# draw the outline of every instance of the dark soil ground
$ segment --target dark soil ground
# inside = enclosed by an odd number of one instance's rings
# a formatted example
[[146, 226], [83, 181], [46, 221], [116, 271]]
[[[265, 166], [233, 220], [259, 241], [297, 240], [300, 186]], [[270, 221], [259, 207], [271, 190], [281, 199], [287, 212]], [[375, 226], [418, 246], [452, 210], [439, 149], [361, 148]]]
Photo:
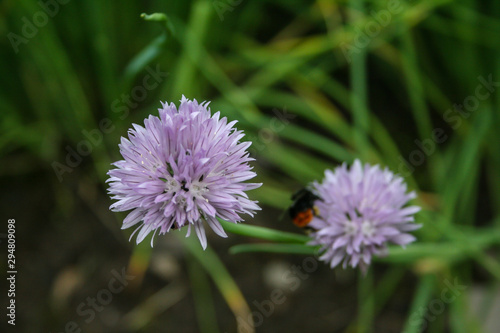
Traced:
[[[105, 291], [115, 272], [121, 272], [128, 264], [133, 244], [125, 239], [127, 233], [120, 230], [120, 220], [123, 216], [116, 216], [108, 210], [110, 201], [103, 187], [91, 179], [79, 179], [78, 174], [73, 174], [63, 185], [54, 187], [50, 174], [39, 173], [26, 177], [14, 176], [2, 179], [2, 188], [10, 190], [2, 192], [3, 218], [16, 218], [16, 260], [18, 273], [16, 284], [16, 332], [84, 332], [199, 332], [186, 255], [178, 239], [171, 235], [157, 237], [152, 259], [143, 277], [133, 280], [98, 311], [91, 311], [90, 305], [84, 305], [88, 297], [106, 299]], [[223, 239], [211, 234], [208, 243], [214, 248], [241, 289], [251, 309], [258, 332], [357, 332], [356, 326], [350, 326], [358, 311], [357, 289], [358, 273], [352, 270], [331, 269], [326, 265], [306, 256], [280, 255], [260, 253], [231, 255], [227, 251], [232, 245], [252, 241], [236, 235]], [[376, 317], [373, 332], [397, 333], [401, 331], [412, 293], [414, 280], [411, 276], [405, 276], [393, 296]], [[220, 332], [236, 332], [236, 319], [213, 283], [210, 282]], [[258, 221], [248, 221], [287, 231], [300, 232], [286, 218], [279, 220], [282, 212], [264, 207]], [[374, 267], [375, 281], [389, 267], [379, 264]], [[152, 302], [151, 297], [156, 294], [160, 301]]]

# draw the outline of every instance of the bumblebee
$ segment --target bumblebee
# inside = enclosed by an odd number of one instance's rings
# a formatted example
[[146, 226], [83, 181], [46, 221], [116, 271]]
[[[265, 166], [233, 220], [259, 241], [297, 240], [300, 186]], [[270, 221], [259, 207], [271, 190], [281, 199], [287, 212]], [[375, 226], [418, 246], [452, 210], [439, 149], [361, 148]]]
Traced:
[[312, 220], [314, 216], [319, 216], [319, 209], [313, 204], [317, 200], [321, 199], [307, 188], [303, 188], [292, 195], [291, 199], [295, 202], [291, 205], [288, 210], [289, 214], [292, 220], [295, 225], [301, 228], [306, 228]]

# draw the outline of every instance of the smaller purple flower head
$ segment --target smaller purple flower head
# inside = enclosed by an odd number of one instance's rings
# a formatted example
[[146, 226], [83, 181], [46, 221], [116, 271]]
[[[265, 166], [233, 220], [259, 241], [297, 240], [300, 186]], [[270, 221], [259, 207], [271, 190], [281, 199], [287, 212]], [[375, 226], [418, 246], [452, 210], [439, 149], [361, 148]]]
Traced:
[[343, 262], [344, 269], [349, 265], [354, 268], [358, 265], [365, 274], [374, 255], [381, 256], [387, 252], [387, 244], [391, 243], [403, 246], [414, 241], [415, 237], [407, 232], [418, 229], [421, 225], [415, 224], [413, 215], [421, 209], [416, 206], [404, 207], [408, 201], [416, 197], [415, 192], [406, 193], [407, 187], [402, 178], [397, 176], [387, 169], [381, 170], [378, 165], [372, 166], [368, 164], [362, 165], [360, 161], [356, 160], [349, 170], [345, 163], [334, 170], [326, 170], [324, 179], [322, 183], [316, 182], [312, 184], [312, 191], [321, 198], [315, 202], [320, 214], [309, 224], [316, 231], [311, 234], [312, 240], [311, 245], [320, 245], [321, 259], [329, 264], [332, 268]]
[[113, 163], [116, 168], [109, 171], [109, 193], [116, 202], [109, 207], [113, 211], [131, 211], [123, 222], [122, 230], [139, 224], [132, 236], [139, 231], [136, 241], [141, 242], [149, 233], [153, 232], [151, 246], [156, 232], [163, 235], [173, 229], [187, 228], [187, 237], [194, 227], [203, 249], [207, 244], [204, 226], [206, 223], [218, 236], [227, 237], [217, 218], [236, 223], [242, 221], [241, 214], [245, 213], [253, 216], [254, 212], [260, 209], [255, 201], [250, 200], [245, 191], [257, 188], [262, 184], [244, 182], [256, 176], [248, 162], [253, 160], [247, 151], [252, 142], [240, 142], [244, 134], [233, 127], [237, 121], [227, 123], [226, 117], [220, 118], [219, 111], [212, 115], [206, 102], [199, 104], [196, 100], [190, 101], [183, 96], [178, 110], [174, 104], [162, 103], [163, 108], [159, 109], [159, 117], [151, 115], [144, 121], [144, 127], [134, 124], [128, 133], [128, 139], [122, 137], [119, 146], [123, 160]]

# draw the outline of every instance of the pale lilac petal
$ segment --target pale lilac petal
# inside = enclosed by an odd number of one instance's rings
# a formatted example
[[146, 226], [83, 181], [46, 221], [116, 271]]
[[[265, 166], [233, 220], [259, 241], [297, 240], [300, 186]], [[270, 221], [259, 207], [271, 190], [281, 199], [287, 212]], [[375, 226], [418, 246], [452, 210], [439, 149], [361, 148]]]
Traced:
[[201, 221], [194, 223], [195, 230], [203, 249], [206, 249], [207, 245], [207, 241], [204, 227], [203, 226]]
[[394, 174], [387, 169], [382, 170], [378, 165], [372, 166], [368, 164], [363, 165], [357, 159], [349, 169], [345, 163], [334, 170], [326, 170], [324, 179], [322, 183], [314, 182], [310, 188], [321, 198], [314, 203], [319, 210], [319, 215], [314, 217], [312, 222], [307, 225], [316, 230], [311, 234], [312, 240], [309, 245], [320, 245], [323, 252], [320, 259], [329, 263], [332, 268], [341, 263], [344, 268], [348, 266], [359, 267], [365, 274], [371, 262], [372, 256], [381, 256], [387, 253], [387, 243], [404, 246], [416, 240], [415, 236], [406, 233], [418, 229], [422, 225], [414, 223], [413, 215], [420, 211], [420, 207], [414, 206], [405, 206], [410, 200], [416, 197], [415, 192], [407, 192], [407, 187], [402, 178]]
[[123, 229], [142, 223], [134, 232], [132, 236], [138, 232], [137, 243], [145, 239], [149, 233], [154, 232], [152, 240], [159, 229], [161, 235], [170, 231], [173, 226], [177, 229], [187, 227], [188, 237], [193, 226], [204, 249], [207, 245], [204, 227], [205, 221], [218, 236], [227, 237], [217, 218], [222, 218], [234, 223], [242, 221], [242, 214], [252, 215], [260, 208], [255, 201], [249, 199], [246, 191], [258, 188], [261, 184], [244, 182], [257, 176], [248, 163], [253, 160], [247, 150], [251, 143], [240, 141], [245, 135], [233, 127], [237, 121], [229, 121], [218, 112], [212, 115], [207, 102], [201, 103], [182, 97], [179, 107], [172, 103], [162, 102], [158, 117], [151, 115], [144, 121], [144, 126], [133, 124], [128, 133], [128, 138], [122, 138], [119, 146], [123, 159], [112, 164], [115, 168], [108, 172], [109, 193], [112, 199], [118, 200], [109, 207], [114, 211], [131, 211], [123, 221]]
[[227, 236], [226, 232], [224, 230], [219, 222], [214, 218], [210, 218], [209, 216], [206, 220], [208, 224], [215, 233], [220, 236], [226, 238]]

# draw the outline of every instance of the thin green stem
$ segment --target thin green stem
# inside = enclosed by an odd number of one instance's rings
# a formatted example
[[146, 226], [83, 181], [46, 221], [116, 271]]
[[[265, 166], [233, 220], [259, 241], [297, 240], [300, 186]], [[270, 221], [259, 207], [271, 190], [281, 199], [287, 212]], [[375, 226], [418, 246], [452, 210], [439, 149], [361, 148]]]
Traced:
[[199, 332], [204, 333], [216, 333], [220, 331], [218, 326], [215, 308], [211, 291], [211, 286], [204, 270], [198, 262], [194, 260], [187, 260], [187, 264], [195, 307]]
[[251, 332], [254, 332], [253, 323], [249, 322], [250, 309], [243, 295], [224, 265], [215, 252], [209, 247], [208, 247], [203, 251], [198, 241], [191, 237], [184, 238], [181, 236], [178, 237], [183, 238], [185, 247], [190, 253], [201, 265], [212, 279], [235, 316], [238, 325], [240, 325], [242, 318], [246, 324], [246, 329]]
[[143, 13], [139, 16], [146, 21], [152, 21], [160, 23], [164, 28], [166, 33], [170, 36], [174, 36], [175, 32], [174, 28], [171, 22], [171, 21], [165, 13], [157, 13], [149, 14]]
[[243, 224], [237, 224], [218, 219], [224, 229], [228, 232], [240, 235], [266, 240], [277, 242], [294, 243], [303, 244], [311, 240], [310, 238], [304, 235], [297, 234], [275, 230], [267, 228], [262, 227]]
[[375, 311], [375, 298], [373, 284], [374, 284], [372, 271], [369, 269], [365, 277], [360, 271], [358, 278], [358, 299], [359, 319], [358, 332], [363, 333], [368, 333], [372, 332], [373, 323]]
[[308, 255], [312, 255], [317, 256], [318, 252], [317, 248], [299, 244], [287, 244], [265, 243], [259, 244], [242, 244], [234, 246], [230, 248], [230, 254], [236, 254], [250, 252], [256, 252], [279, 253], [293, 254]]
[[411, 306], [408, 318], [402, 332], [407, 333], [418, 333], [422, 331], [422, 327], [425, 325], [424, 318], [426, 313], [427, 305], [431, 299], [435, 284], [435, 276], [431, 275], [426, 275], [422, 277], [421, 276], [413, 302]]

